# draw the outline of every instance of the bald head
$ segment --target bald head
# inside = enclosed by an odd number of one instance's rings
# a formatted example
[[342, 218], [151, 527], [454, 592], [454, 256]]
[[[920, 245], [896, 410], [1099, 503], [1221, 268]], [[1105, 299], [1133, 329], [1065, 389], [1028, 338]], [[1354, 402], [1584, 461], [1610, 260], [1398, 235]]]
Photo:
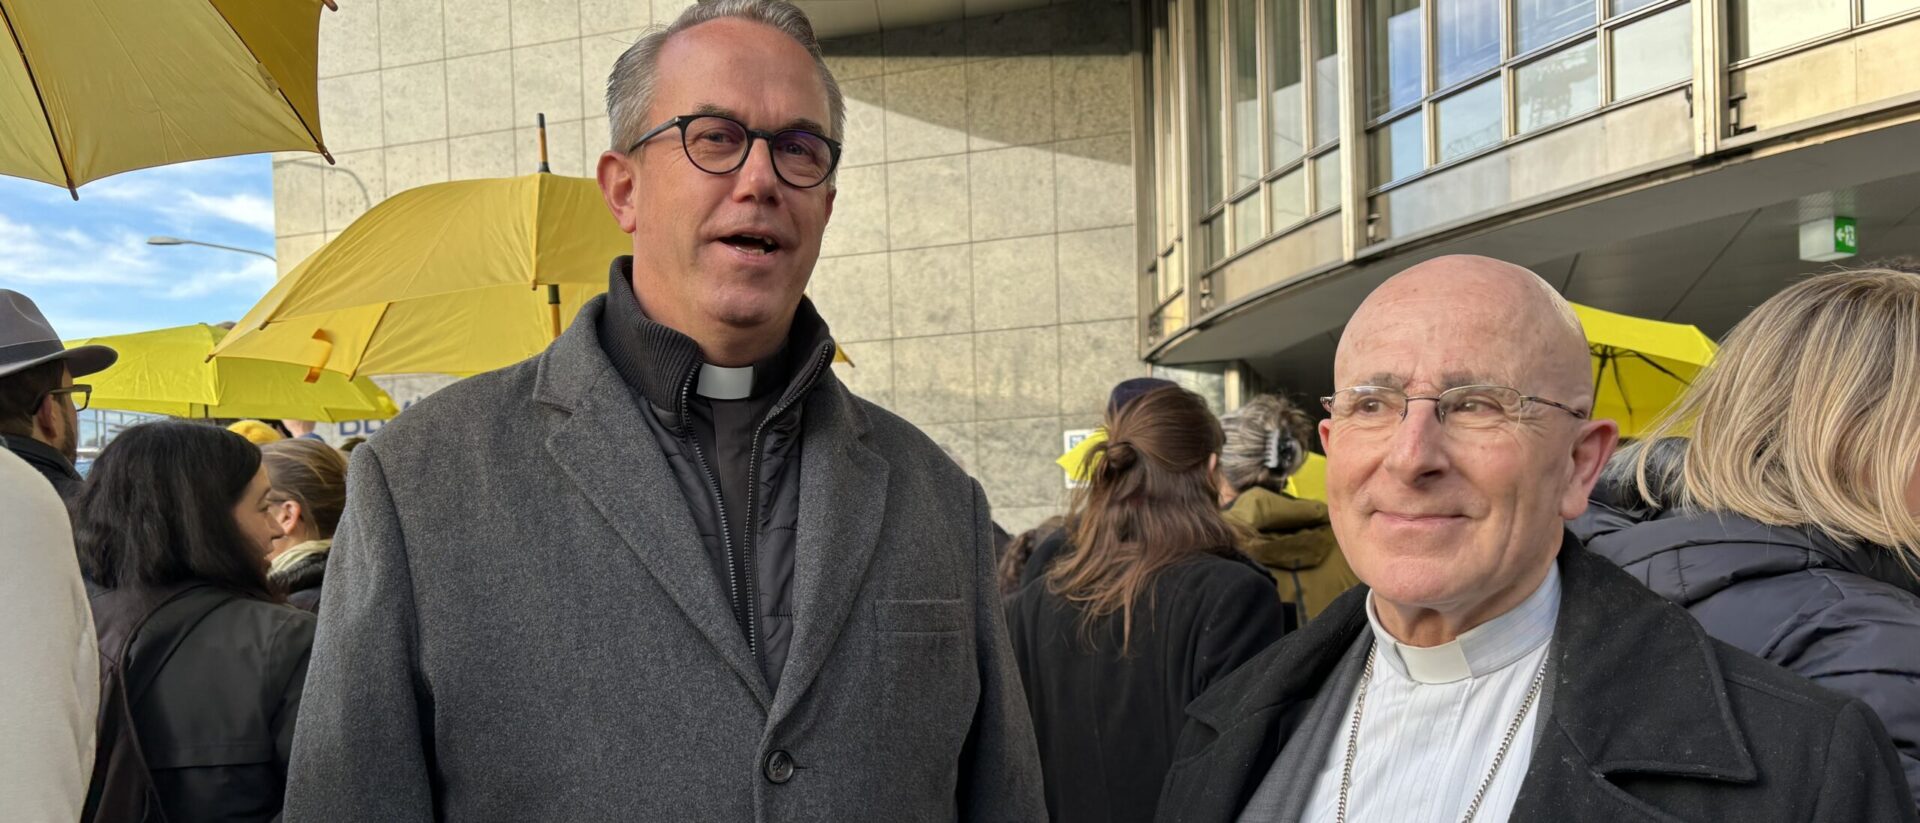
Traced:
[[1463, 381], [1510, 385], [1526, 393], [1551, 397], [1588, 409], [1592, 401], [1589, 353], [1580, 322], [1565, 299], [1533, 271], [1504, 261], [1473, 255], [1450, 255], [1423, 262], [1395, 275], [1373, 291], [1352, 316], [1342, 336], [1336, 355], [1335, 370], [1341, 386], [1375, 382], [1380, 373], [1348, 374], [1348, 367], [1374, 368], [1380, 348], [1416, 343], [1423, 352], [1406, 352], [1422, 363], [1443, 363], [1438, 373], [1451, 374]]

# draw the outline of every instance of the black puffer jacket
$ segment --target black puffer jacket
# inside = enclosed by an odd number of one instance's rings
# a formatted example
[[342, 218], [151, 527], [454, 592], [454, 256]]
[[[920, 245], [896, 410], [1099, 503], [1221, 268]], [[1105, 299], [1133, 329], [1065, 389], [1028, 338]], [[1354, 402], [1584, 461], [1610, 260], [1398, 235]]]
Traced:
[[1843, 546], [1814, 529], [1768, 526], [1738, 515], [1677, 511], [1652, 511], [1642, 503], [1635, 511], [1597, 499], [1588, 513], [1569, 525], [1591, 550], [1610, 559], [1658, 593], [1687, 608], [1713, 637], [1795, 672], [1836, 693], [1862, 700], [1877, 712], [1899, 751], [1909, 786], [1920, 796], [1920, 580], [1901, 566], [1893, 552], [1882, 548]]
[[268, 578], [286, 594], [288, 604], [312, 613], [318, 613], [328, 553], [322, 552], [302, 558], [288, 567], [272, 572]]

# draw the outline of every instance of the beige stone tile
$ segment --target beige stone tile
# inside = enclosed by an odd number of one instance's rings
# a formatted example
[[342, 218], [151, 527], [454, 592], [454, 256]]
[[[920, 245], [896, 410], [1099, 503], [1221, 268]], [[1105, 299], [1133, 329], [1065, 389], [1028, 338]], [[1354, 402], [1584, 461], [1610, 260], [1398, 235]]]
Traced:
[[383, 139], [388, 144], [410, 143], [443, 138], [447, 135], [448, 117], [447, 101], [448, 89], [444, 62], [437, 61], [382, 70], [382, 91], [384, 126]]
[[970, 154], [971, 225], [973, 238], [981, 240], [1050, 233], [1054, 230], [1055, 199], [1052, 155], [1046, 148], [1016, 147]]
[[967, 150], [966, 117], [966, 71], [964, 65], [951, 65], [932, 69], [888, 74], [885, 78], [885, 128], [887, 161], [897, 161], [958, 153]]
[[846, 111], [841, 168], [871, 165], [883, 162], [886, 158], [886, 140], [884, 95], [885, 77], [872, 77], [841, 82]]
[[973, 362], [971, 333], [942, 336], [896, 339], [894, 343], [893, 410], [907, 420], [916, 424], [969, 422], [973, 413]]
[[1059, 402], [1060, 369], [1057, 326], [1036, 327], [976, 333], [974, 344], [975, 354], [976, 420], [997, 420], [1055, 413]]
[[893, 340], [878, 340], [862, 342], [840, 342], [836, 328], [835, 337], [837, 344], [850, 363], [835, 362], [832, 367], [839, 379], [856, 395], [885, 408], [892, 408]]
[[518, 47], [577, 39], [580, 35], [580, 0], [511, 0], [510, 13], [513, 46]]
[[1058, 322], [1055, 240], [1051, 234], [1030, 237], [975, 243], [971, 245], [971, 266], [974, 307], [974, 329], [988, 330], [1052, 324]]
[[446, 48], [448, 56], [460, 56], [507, 49], [512, 46], [509, 0], [446, 0], [444, 11]]
[[385, 160], [387, 187], [389, 197], [420, 186], [443, 182], [449, 179], [448, 145], [445, 140], [389, 147], [385, 151]]
[[652, 23], [650, 0], [579, 0], [582, 33], [586, 35], [645, 28]]
[[977, 462], [976, 455], [976, 425], [972, 423], [946, 423], [942, 424], [922, 424], [917, 427], [932, 440], [965, 472], [971, 475]]
[[275, 253], [278, 275], [283, 276], [297, 266], [325, 243], [325, 236], [322, 232], [296, 235], [276, 237]]
[[534, 125], [537, 114], [544, 112], [549, 122], [581, 119], [581, 93], [580, 44], [574, 40], [558, 42], [513, 49], [512, 64], [516, 127]]
[[443, 59], [445, 53], [442, 0], [382, 0], [380, 11], [380, 43], [382, 65], [390, 67]]
[[336, 154], [383, 146], [382, 129], [381, 79], [378, 71], [321, 79], [318, 84], [319, 103], [322, 128], [330, 151]]
[[326, 78], [375, 70], [380, 67], [380, 0], [360, 0], [341, 5], [340, 11], [323, 12], [320, 16], [317, 58], [318, 78]]
[[496, 51], [448, 60], [445, 64], [447, 93], [447, 117], [449, 134], [455, 136], [497, 131], [518, 126], [514, 119], [512, 87], [513, 77], [512, 51]]
[[1117, 319], [1076, 324], [1061, 324], [1060, 330], [1061, 415], [1070, 415], [1102, 412], [1112, 387], [1122, 380], [1148, 375], [1148, 365], [1137, 357], [1138, 343], [1135, 319]]
[[450, 138], [448, 142], [449, 177], [456, 180], [515, 176], [533, 170], [531, 165], [517, 165], [513, 149], [514, 135], [510, 130]]
[[1061, 15], [1058, 11], [1042, 8], [975, 16], [965, 21], [967, 54], [974, 59], [992, 59], [1021, 56], [1046, 55], [1051, 51], [1054, 24], [1052, 19]]
[[1061, 431], [1058, 417], [1049, 416], [1024, 419], [1000, 421], [978, 427], [976, 476], [982, 485], [994, 510], [1057, 505], [1064, 492], [1061, 470], [1052, 462], [1060, 453]]
[[1132, 226], [1057, 234], [1058, 254], [1060, 322], [1074, 322], [1136, 317], [1138, 309], [1138, 280], [1135, 271], [1135, 238]]
[[634, 29], [585, 36], [581, 42], [581, 87], [582, 95], [581, 110], [584, 115], [607, 114], [606, 94], [609, 75], [616, 60], [641, 34], [641, 30]]
[[1074, 4], [1073, 8], [1056, 8], [1049, 18], [1052, 24], [1050, 42], [1053, 53], [1077, 55], [1126, 54], [1133, 49], [1132, 22], [1128, 6], [1123, 3], [1097, 3]]
[[386, 196], [386, 180], [384, 170], [384, 152], [378, 149], [364, 151], [334, 154], [335, 164], [322, 173], [325, 226], [327, 232], [332, 233], [343, 230], [355, 219]]
[[611, 142], [608, 117], [602, 116], [588, 119], [582, 122], [582, 146], [583, 176], [594, 176], [601, 155], [608, 150]]
[[676, 20], [685, 9], [695, 5], [696, 0], [651, 0], [652, 19], [655, 24], [664, 26], [669, 25]]
[[890, 256], [892, 319], [893, 334], [902, 337], [957, 333], [972, 331], [972, 317], [969, 252], [965, 244], [892, 252]]
[[884, 72], [884, 61], [881, 34], [876, 33], [827, 40], [821, 44], [830, 71], [838, 82], [844, 84], [851, 80], [881, 76]]
[[858, 168], [845, 168], [838, 171], [835, 178], [836, 193], [833, 210], [822, 244], [822, 256], [837, 256], [887, 251], [889, 241], [888, 188], [887, 169], [884, 165]]
[[1052, 102], [1050, 60], [1043, 56], [1031, 58], [1013, 58], [969, 63], [966, 67], [969, 149], [979, 151], [1010, 146], [1048, 143], [1054, 139], [1054, 106]]
[[851, 342], [887, 339], [893, 337], [889, 262], [886, 252], [818, 259], [806, 291], [831, 329], [835, 341]]
[[1024, 532], [1035, 528], [1044, 521], [1065, 514], [1065, 505], [1048, 505], [1044, 506], [999, 507], [992, 508], [992, 519], [1004, 530], [1016, 537]]
[[1128, 57], [1121, 55], [1074, 56], [1062, 55], [1052, 59], [1052, 97], [1059, 137], [1064, 140], [1128, 132], [1132, 127], [1133, 90], [1128, 68]]
[[[552, 173], [573, 176], [586, 176], [584, 158], [582, 154], [583, 138], [583, 122], [577, 121], [555, 123], [550, 117], [548, 123], [548, 154]], [[516, 130], [514, 153], [517, 167], [527, 174], [538, 169], [538, 130], [535, 126]]]
[[890, 247], [897, 250], [963, 242], [970, 239], [969, 223], [967, 157], [963, 155], [886, 164], [888, 231]]
[[966, 42], [963, 21], [955, 22], [885, 31], [882, 36], [885, 59], [885, 71], [887, 75], [954, 64], [966, 60]]
[[325, 230], [322, 174], [325, 162], [317, 159], [310, 161], [295, 160], [274, 163], [272, 169], [275, 228], [276, 237], [317, 233]]
[[1134, 216], [1134, 171], [1131, 160], [1131, 138], [1127, 134], [1054, 143], [1058, 217], [1056, 223], [1057, 230], [1066, 231], [1133, 224]]

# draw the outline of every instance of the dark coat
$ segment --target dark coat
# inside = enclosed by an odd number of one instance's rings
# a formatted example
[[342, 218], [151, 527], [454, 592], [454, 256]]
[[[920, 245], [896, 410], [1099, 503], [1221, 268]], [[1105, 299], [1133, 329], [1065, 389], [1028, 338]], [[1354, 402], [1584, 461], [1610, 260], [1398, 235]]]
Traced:
[[293, 738], [316, 625], [314, 615], [286, 606], [237, 596], [214, 609], [190, 629], [163, 664], [148, 691], [131, 708], [141, 747], [167, 817], [170, 821], [269, 821], [280, 816]]
[[[1039, 744], [1049, 814], [1054, 823], [1085, 821], [1150, 821], [1189, 701], [1282, 635], [1284, 614], [1270, 577], [1248, 561], [1208, 555], [1188, 559], [1162, 572], [1150, 585], [1136, 610], [1128, 654], [1120, 655], [1121, 625], [1116, 615], [1094, 624], [1091, 645], [1083, 638], [1080, 608], [1048, 590], [1045, 579], [1032, 579], [1008, 598], [1008, 626]], [[1064, 541], [1054, 540], [1038, 548], [1027, 569], [1045, 569]]]
[[[1510, 820], [1564, 823], [1626, 823], [1630, 821], [1792, 821], [1915, 821], [1917, 812], [1891, 745], [1875, 714], [1860, 701], [1839, 696], [1706, 635], [1684, 611], [1653, 594], [1569, 535], [1560, 553], [1563, 599], [1549, 654], [1552, 678], [1537, 741]], [[1315, 693], [1367, 627], [1364, 585], [1342, 596], [1321, 616], [1250, 662], [1188, 707], [1191, 717], [1166, 783], [1157, 819], [1164, 823], [1230, 823], [1258, 787], [1285, 742], [1312, 713]]]
[[286, 594], [288, 604], [312, 613], [318, 613], [328, 554], [323, 552], [305, 557], [290, 566], [271, 574], [270, 581], [281, 588]]
[[1713, 637], [1792, 671], [1836, 693], [1861, 700], [1876, 711], [1900, 753], [1909, 787], [1920, 795], [1920, 579], [1901, 566], [1890, 549], [1843, 546], [1812, 528], [1771, 527], [1738, 515], [1672, 511], [1638, 521], [1629, 513], [1595, 502], [1590, 515], [1575, 523], [1575, 531], [1590, 531], [1589, 548], [1616, 563], [1655, 592], [1686, 608]]
[[42, 474], [53, 487], [62, 500], [70, 503], [79, 493], [83, 479], [71, 462], [53, 448], [31, 438], [15, 435], [0, 435], [5, 447]]

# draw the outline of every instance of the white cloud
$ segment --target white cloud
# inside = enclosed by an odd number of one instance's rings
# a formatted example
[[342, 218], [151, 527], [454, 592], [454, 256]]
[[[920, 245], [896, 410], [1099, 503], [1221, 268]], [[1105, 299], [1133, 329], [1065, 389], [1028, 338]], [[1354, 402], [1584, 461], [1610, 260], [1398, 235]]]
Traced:
[[187, 190], [184, 194], [184, 202], [189, 208], [261, 231], [271, 233], [274, 229], [274, 206], [268, 199], [257, 195], [245, 193], [211, 196]]
[[65, 229], [48, 232], [31, 225], [15, 222], [0, 214], [0, 284], [82, 284], [151, 285], [159, 268], [142, 239], [127, 233], [111, 238], [96, 238], [76, 229]]
[[224, 293], [264, 294], [273, 284], [277, 275], [276, 263], [263, 259], [254, 259], [237, 269], [197, 272], [171, 282], [164, 291], [164, 297], [171, 299], [186, 299]]
[[274, 231], [274, 206], [269, 196], [254, 192], [233, 190], [236, 164], [230, 159], [160, 167], [105, 179], [84, 187], [82, 199], [120, 203], [179, 216], [216, 218], [270, 234]]

